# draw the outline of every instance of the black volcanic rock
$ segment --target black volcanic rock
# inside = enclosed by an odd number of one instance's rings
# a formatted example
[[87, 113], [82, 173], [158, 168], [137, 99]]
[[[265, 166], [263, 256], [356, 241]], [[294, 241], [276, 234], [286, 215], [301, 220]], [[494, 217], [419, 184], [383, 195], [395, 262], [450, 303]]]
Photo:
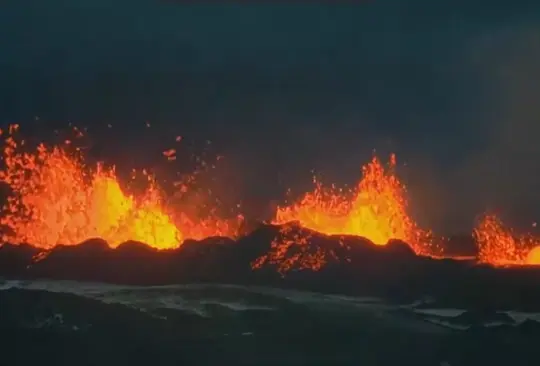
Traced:
[[219, 272], [223, 281], [232, 280], [248, 276], [251, 271], [249, 260], [243, 260], [243, 257], [240, 243], [229, 238], [219, 237], [211, 237], [201, 241], [187, 240], [181, 247], [176, 250], [176, 255], [179, 267], [178, 270], [182, 273], [182, 277], [197, 282], [215, 281]]
[[106, 251], [110, 248], [109, 247], [108, 243], [104, 240], [100, 238], [91, 238], [77, 245], [85, 249], [85, 251], [93, 253], [97, 253]]
[[40, 251], [42, 254], [36, 257], [37, 262], [41, 258], [73, 258], [83, 256], [87, 256], [92, 257], [102, 255], [111, 250], [108, 244], [105, 240], [98, 238], [92, 238], [78, 244], [72, 245], [58, 245], [52, 249]]
[[[79, 245], [61, 246], [41, 253], [29, 245], [5, 245], [0, 248], [0, 276], [28, 279], [37, 278], [66, 279], [140, 285], [150, 285], [200, 282], [274, 286], [288, 288], [297, 288], [321, 292], [357, 295], [382, 296], [402, 302], [413, 301], [431, 295], [450, 307], [484, 309], [488, 303], [499, 309], [529, 310], [534, 311], [540, 310], [540, 268], [496, 268], [474, 265], [469, 262], [416, 256], [406, 243], [392, 240], [387, 246], [378, 246], [363, 238], [352, 236], [328, 236], [290, 224], [286, 226], [262, 225], [254, 231], [235, 240], [218, 237], [210, 238], [200, 241], [189, 240], [175, 250], [158, 250], [136, 242], [126, 242], [113, 250], [101, 239], [93, 239]], [[295, 265], [283, 276], [278, 271], [277, 264], [265, 263], [258, 269], [252, 269], [253, 262], [270, 251], [275, 240], [283, 240], [284, 230], [290, 235], [300, 234], [309, 239], [291, 245], [285, 257], [293, 255], [300, 257], [321, 254], [326, 258], [327, 264], [317, 272]]]
[[112, 251], [106, 242], [101, 239], [91, 239], [77, 245], [60, 245], [50, 250], [44, 251], [33, 257], [32, 262], [29, 264], [25, 275], [31, 277], [46, 277], [64, 279], [71, 279], [84, 280], [96, 275], [96, 280], [101, 279], [101, 274], [98, 270], [102, 267], [103, 262]]
[[7, 243], [0, 246], [0, 273], [4, 276], [13, 276], [22, 275], [26, 268], [31, 262], [32, 258], [40, 252], [40, 249], [27, 244], [15, 245]]
[[150, 253], [155, 253], [156, 249], [153, 248], [144, 243], [136, 241], [128, 241], [120, 244], [116, 249], [117, 253], [121, 253], [127, 255], [135, 255], [133, 256], [142, 255], [147, 255]]
[[217, 258], [210, 258], [215, 256], [224, 255], [237, 243], [232, 239], [224, 237], [210, 237], [199, 241], [193, 240], [186, 240], [177, 250], [178, 254], [184, 257], [195, 259], [200, 261], [205, 259], [214, 260]]
[[401, 240], [391, 239], [387, 244], [385, 247], [386, 252], [390, 254], [391, 255], [399, 255], [405, 258], [409, 259], [415, 257], [415, 254], [411, 247], [408, 244]]
[[515, 322], [508, 314], [491, 310], [486, 309], [482, 310], [473, 310], [467, 311], [460, 315], [452, 319], [452, 323], [464, 325], [477, 326], [483, 326], [487, 324], [514, 324]]

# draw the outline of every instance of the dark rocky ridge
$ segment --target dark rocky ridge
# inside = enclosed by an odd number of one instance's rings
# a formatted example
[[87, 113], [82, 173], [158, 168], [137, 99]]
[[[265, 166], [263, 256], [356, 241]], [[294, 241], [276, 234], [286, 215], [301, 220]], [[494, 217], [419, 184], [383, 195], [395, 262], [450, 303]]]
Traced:
[[540, 268], [493, 268], [466, 261], [439, 259], [416, 256], [405, 243], [394, 241], [385, 246], [376, 246], [364, 238], [354, 237], [330, 237], [312, 232], [308, 250], [334, 251], [339, 261], [330, 259], [327, 265], [319, 271], [303, 270], [290, 270], [283, 278], [273, 265], [265, 265], [262, 269], [253, 270], [250, 263], [268, 251], [272, 241], [279, 233], [279, 227], [264, 224], [251, 233], [236, 240], [225, 238], [209, 238], [202, 241], [187, 241], [177, 249], [164, 251], [155, 250], [141, 243], [127, 242], [112, 250], [101, 239], [93, 239], [76, 246], [59, 246], [46, 253], [40, 260], [33, 260], [41, 251], [31, 246], [6, 244], [0, 248], [0, 276], [7, 278], [27, 279], [44, 278], [140, 285], [191, 283], [230, 283], [246, 285], [259, 285], [356, 295], [382, 296], [396, 302], [411, 301], [430, 296], [452, 307], [461, 307], [471, 309], [502, 309], [539, 311], [540, 307]]

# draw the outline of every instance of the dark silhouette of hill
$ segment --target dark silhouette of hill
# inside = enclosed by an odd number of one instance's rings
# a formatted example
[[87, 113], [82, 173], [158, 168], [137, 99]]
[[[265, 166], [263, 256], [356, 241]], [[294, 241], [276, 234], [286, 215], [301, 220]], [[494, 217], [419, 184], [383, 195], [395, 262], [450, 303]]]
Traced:
[[251, 268], [255, 260], [268, 253], [275, 238], [281, 235], [282, 226], [262, 225], [255, 230], [236, 240], [220, 237], [207, 238], [201, 241], [188, 240], [177, 249], [159, 251], [142, 243], [127, 242], [112, 250], [102, 239], [92, 239], [78, 245], [62, 245], [41, 253], [35, 248], [28, 245], [15, 246], [7, 244], [0, 248], [0, 276], [25, 279], [42, 278], [105, 282], [121, 284], [144, 285], [187, 283], [227, 283], [295, 288], [320, 292], [358, 295], [383, 296], [398, 302], [414, 301], [429, 295], [448, 306], [482, 310], [491, 309], [540, 309], [540, 268], [497, 268], [449, 259], [439, 259], [417, 256], [406, 243], [394, 240], [385, 246], [378, 246], [363, 238], [351, 236], [328, 236], [294, 226], [292, 230], [302, 231], [310, 237], [307, 243], [291, 245], [287, 256], [296, 255], [300, 258], [319, 252], [326, 255], [327, 263], [318, 271], [293, 266], [281, 276], [277, 264], [265, 263], [258, 269]]

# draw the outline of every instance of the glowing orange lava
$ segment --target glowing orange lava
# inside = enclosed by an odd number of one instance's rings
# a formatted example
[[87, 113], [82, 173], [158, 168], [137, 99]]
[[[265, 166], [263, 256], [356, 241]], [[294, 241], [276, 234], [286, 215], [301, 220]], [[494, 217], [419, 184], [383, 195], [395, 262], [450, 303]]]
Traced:
[[526, 264], [531, 265], [540, 265], [540, 246], [535, 246], [529, 251], [525, 260]]
[[529, 234], [516, 234], [512, 229], [505, 226], [500, 219], [493, 215], [484, 215], [474, 230], [474, 235], [478, 248], [478, 260], [483, 263], [486, 263], [497, 266], [514, 265], [536, 265], [540, 264], [540, 239], [536, 238]]
[[419, 229], [407, 212], [407, 204], [405, 187], [399, 180], [395, 173], [396, 159], [392, 154], [387, 170], [375, 156], [371, 162], [362, 168], [363, 176], [356, 189], [347, 191], [337, 189], [333, 186], [329, 189], [324, 188], [320, 183], [314, 181], [316, 187], [314, 191], [306, 194], [299, 202], [289, 206], [278, 208], [274, 223], [279, 224], [293, 221], [297, 221], [304, 227], [329, 235], [337, 234], [363, 236], [378, 245], [384, 245], [391, 239], [398, 239], [409, 243], [418, 252], [424, 252], [425, 246], [426, 232]]
[[128, 194], [122, 189], [113, 167], [108, 169], [99, 164], [93, 169], [86, 166], [80, 152], [69, 153], [65, 147], [47, 147], [41, 143], [35, 151], [21, 152], [25, 141], [17, 142], [13, 136], [19, 126], [12, 125], [5, 143], [2, 170], [0, 170], [0, 181], [9, 185], [11, 192], [3, 209], [0, 221], [3, 242], [28, 243], [45, 248], [50, 248], [58, 244], [76, 244], [93, 237], [102, 237], [113, 247], [129, 240], [140, 241], [159, 249], [174, 248], [181, 244], [185, 238], [200, 239], [211, 236], [234, 236], [239, 223], [211, 218], [196, 221], [183, 212], [167, 207], [164, 197], [152, 176], [144, 172], [149, 184], [143, 195], [137, 197]]
[[[420, 229], [407, 212], [406, 188], [399, 180], [395, 173], [396, 161], [395, 155], [391, 155], [389, 165], [385, 168], [375, 156], [369, 164], [362, 167], [363, 176], [356, 188], [349, 190], [338, 189], [334, 186], [326, 188], [314, 179], [315, 187], [314, 191], [305, 194], [301, 200], [291, 205], [283, 207], [278, 207], [273, 223], [278, 225], [296, 221], [303, 227], [328, 235], [352, 235], [364, 237], [379, 245], [386, 245], [390, 239], [398, 239], [408, 243], [417, 254], [430, 255], [434, 253], [435, 248], [430, 239], [431, 233]], [[265, 261], [276, 263], [284, 262], [289, 248], [295, 243], [306, 242], [297, 238], [291, 239], [287, 233], [291, 228], [286, 225], [282, 231], [283, 237], [273, 243], [273, 251], [267, 256], [257, 262], [256, 266], [260, 266]], [[319, 252], [316, 268], [320, 268], [322, 258]]]

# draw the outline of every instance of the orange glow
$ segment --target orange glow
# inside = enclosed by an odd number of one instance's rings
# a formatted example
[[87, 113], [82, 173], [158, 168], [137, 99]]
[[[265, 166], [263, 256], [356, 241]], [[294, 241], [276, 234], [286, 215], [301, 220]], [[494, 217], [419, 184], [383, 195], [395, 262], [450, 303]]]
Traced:
[[[128, 240], [140, 241], [158, 249], [176, 248], [186, 239], [202, 239], [213, 236], [236, 237], [243, 220], [241, 216], [228, 220], [220, 218], [206, 198], [189, 196], [195, 175], [182, 182], [174, 182], [176, 193], [167, 196], [158, 184], [154, 176], [144, 171], [137, 174], [145, 179], [143, 193], [135, 194], [120, 181], [114, 168], [102, 164], [88, 165], [77, 147], [77, 139], [84, 135], [77, 128], [73, 139], [62, 139], [63, 145], [50, 147], [43, 144], [31, 149], [24, 140], [16, 139], [18, 125], [11, 125], [8, 131], [0, 131], [5, 138], [0, 179], [10, 189], [7, 200], [0, 213], [1, 241], [15, 244], [26, 243], [47, 249], [59, 244], [73, 245], [95, 237], [104, 238], [112, 248]], [[396, 175], [396, 158], [392, 154], [386, 167], [375, 157], [362, 168], [362, 178], [353, 189], [340, 189], [333, 186], [326, 187], [314, 179], [315, 188], [295, 203], [278, 207], [272, 223], [281, 226], [279, 235], [272, 243], [269, 252], [256, 260], [252, 266], [258, 268], [266, 263], [275, 264], [282, 273], [293, 268], [319, 270], [332, 260], [348, 260], [338, 257], [330, 248], [313, 246], [313, 231], [326, 235], [348, 235], [364, 237], [377, 245], [386, 245], [391, 238], [401, 240], [409, 244], [416, 254], [439, 257], [443, 252], [432, 240], [431, 232], [420, 228], [408, 213], [407, 191]], [[493, 215], [485, 215], [474, 230], [479, 262], [497, 266], [514, 265], [540, 265], [540, 239], [530, 234], [516, 234]], [[176, 159], [177, 149], [169, 149], [161, 153], [169, 161]], [[177, 197], [189, 197], [190, 204], [172, 202]], [[174, 139], [179, 142], [183, 139], [179, 136]]]
[[148, 183], [145, 192], [139, 196], [130, 195], [123, 190], [113, 167], [108, 169], [99, 164], [93, 169], [85, 165], [80, 151], [68, 152], [71, 142], [62, 147], [47, 147], [41, 143], [34, 152], [20, 152], [25, 145], [24, 141], [17, 142], [13, 136], [19, 126], [12, 125], [5, 143], [2, 169], [0, 173], [0, 181], [9, 185], [11, 192], [0, 219], [0, 224], [8, 230], [3, 230], [2, 240], [16, 244], [25, 242], [44, 248], [50, 248], [58, 244], [75, 244], [94, 237], [102, 237], [113, 247], [128, 240], [140, 241], [159, 249], [178, 247], [186, 238], [201, 239], [211, 236], [235, 236], [242, 218], [229, 221], [212, 217], [201, 220], [189, 216], [183, 210], [168, 206], [153, 176], [143, 171]]
[[540, 265], [540, 246], [535, 246], [537, 247], [532, 248], [527, 255], [525, 262], [526, 264], [531, 265]]
[[529, 234], [516, 234], [512, 229], [505, 226], [500, 219], [493, 215], [485, 215], [479, 222], [474, 230], [474, 234], [477, 244], [479, 253], [478, 258], [480, 262], [497, 266], [514, 265], [535, 265], [540, 264], [540, 239], [536, 238]]
[[420, 230], [408, 214], [405, 188], [395, 174], [396, 158], [392, 155], [387, 170], [375, 156], [371, 162], [362, 168], [363, 176], [356, 189], [347, 191], [333, 187], [326, 189], [319, 183], [314, 181], [316, 186], [314, 191], [306, 194], [299, 202], [289, 206], [278, 208], [274, 223], [279, 224], [293, 221], [297, 221], [304, 227], [329, 235], [352, 235], [365, 237], [378, 245], [384, 245], [391, 239], [399, 239], [411, 244], [414, 250], [421, 253], [425, 245], [421, 240], [426, 238], [426, 232]]
[[[406, 197], [406, 190], [395, 174], [396, 160], [395, 155], [391, 155], [389, 165], [385, 168], [375, 156], [369, 164], [362, 167], [363, 176], [355, 189], [347, 190], [339, 189], [334, 186], [327, 188], [314, 179], [315, 188], [313, 192], [305, 194], [301, 200], [294, 204], [278, 208], [273, 223], [278, 225], [296, 221], [303, 227], [328, 235], [353, 235], [367, 238], [377, 245], [386, 245], [390, 239], [398, 239], [408, 243], [417, 254], [429, 255], [434, 254], [436, 248], [430, 241], [431, 232], [420, 229], [407, 212], [408, 203]], [[263, 262], [278, 263], [283, 263], [292, 259], [285, 259], [289, 248], [295, 243], [302, 243], [297, 234], [292, 238], [290, 234], [291, 228], [286, 225], [282, 231], [283, 237], [274, 242], [272, 252], [257, 261], [255, 266], [260, 266]], [[322, 257], [320, 252], [315, 255], [320, 260], [316, 260], [312, 257], [304, 262], [316, 262], [316, 265], [309, 265], [310, 268], [320, 268]]]

